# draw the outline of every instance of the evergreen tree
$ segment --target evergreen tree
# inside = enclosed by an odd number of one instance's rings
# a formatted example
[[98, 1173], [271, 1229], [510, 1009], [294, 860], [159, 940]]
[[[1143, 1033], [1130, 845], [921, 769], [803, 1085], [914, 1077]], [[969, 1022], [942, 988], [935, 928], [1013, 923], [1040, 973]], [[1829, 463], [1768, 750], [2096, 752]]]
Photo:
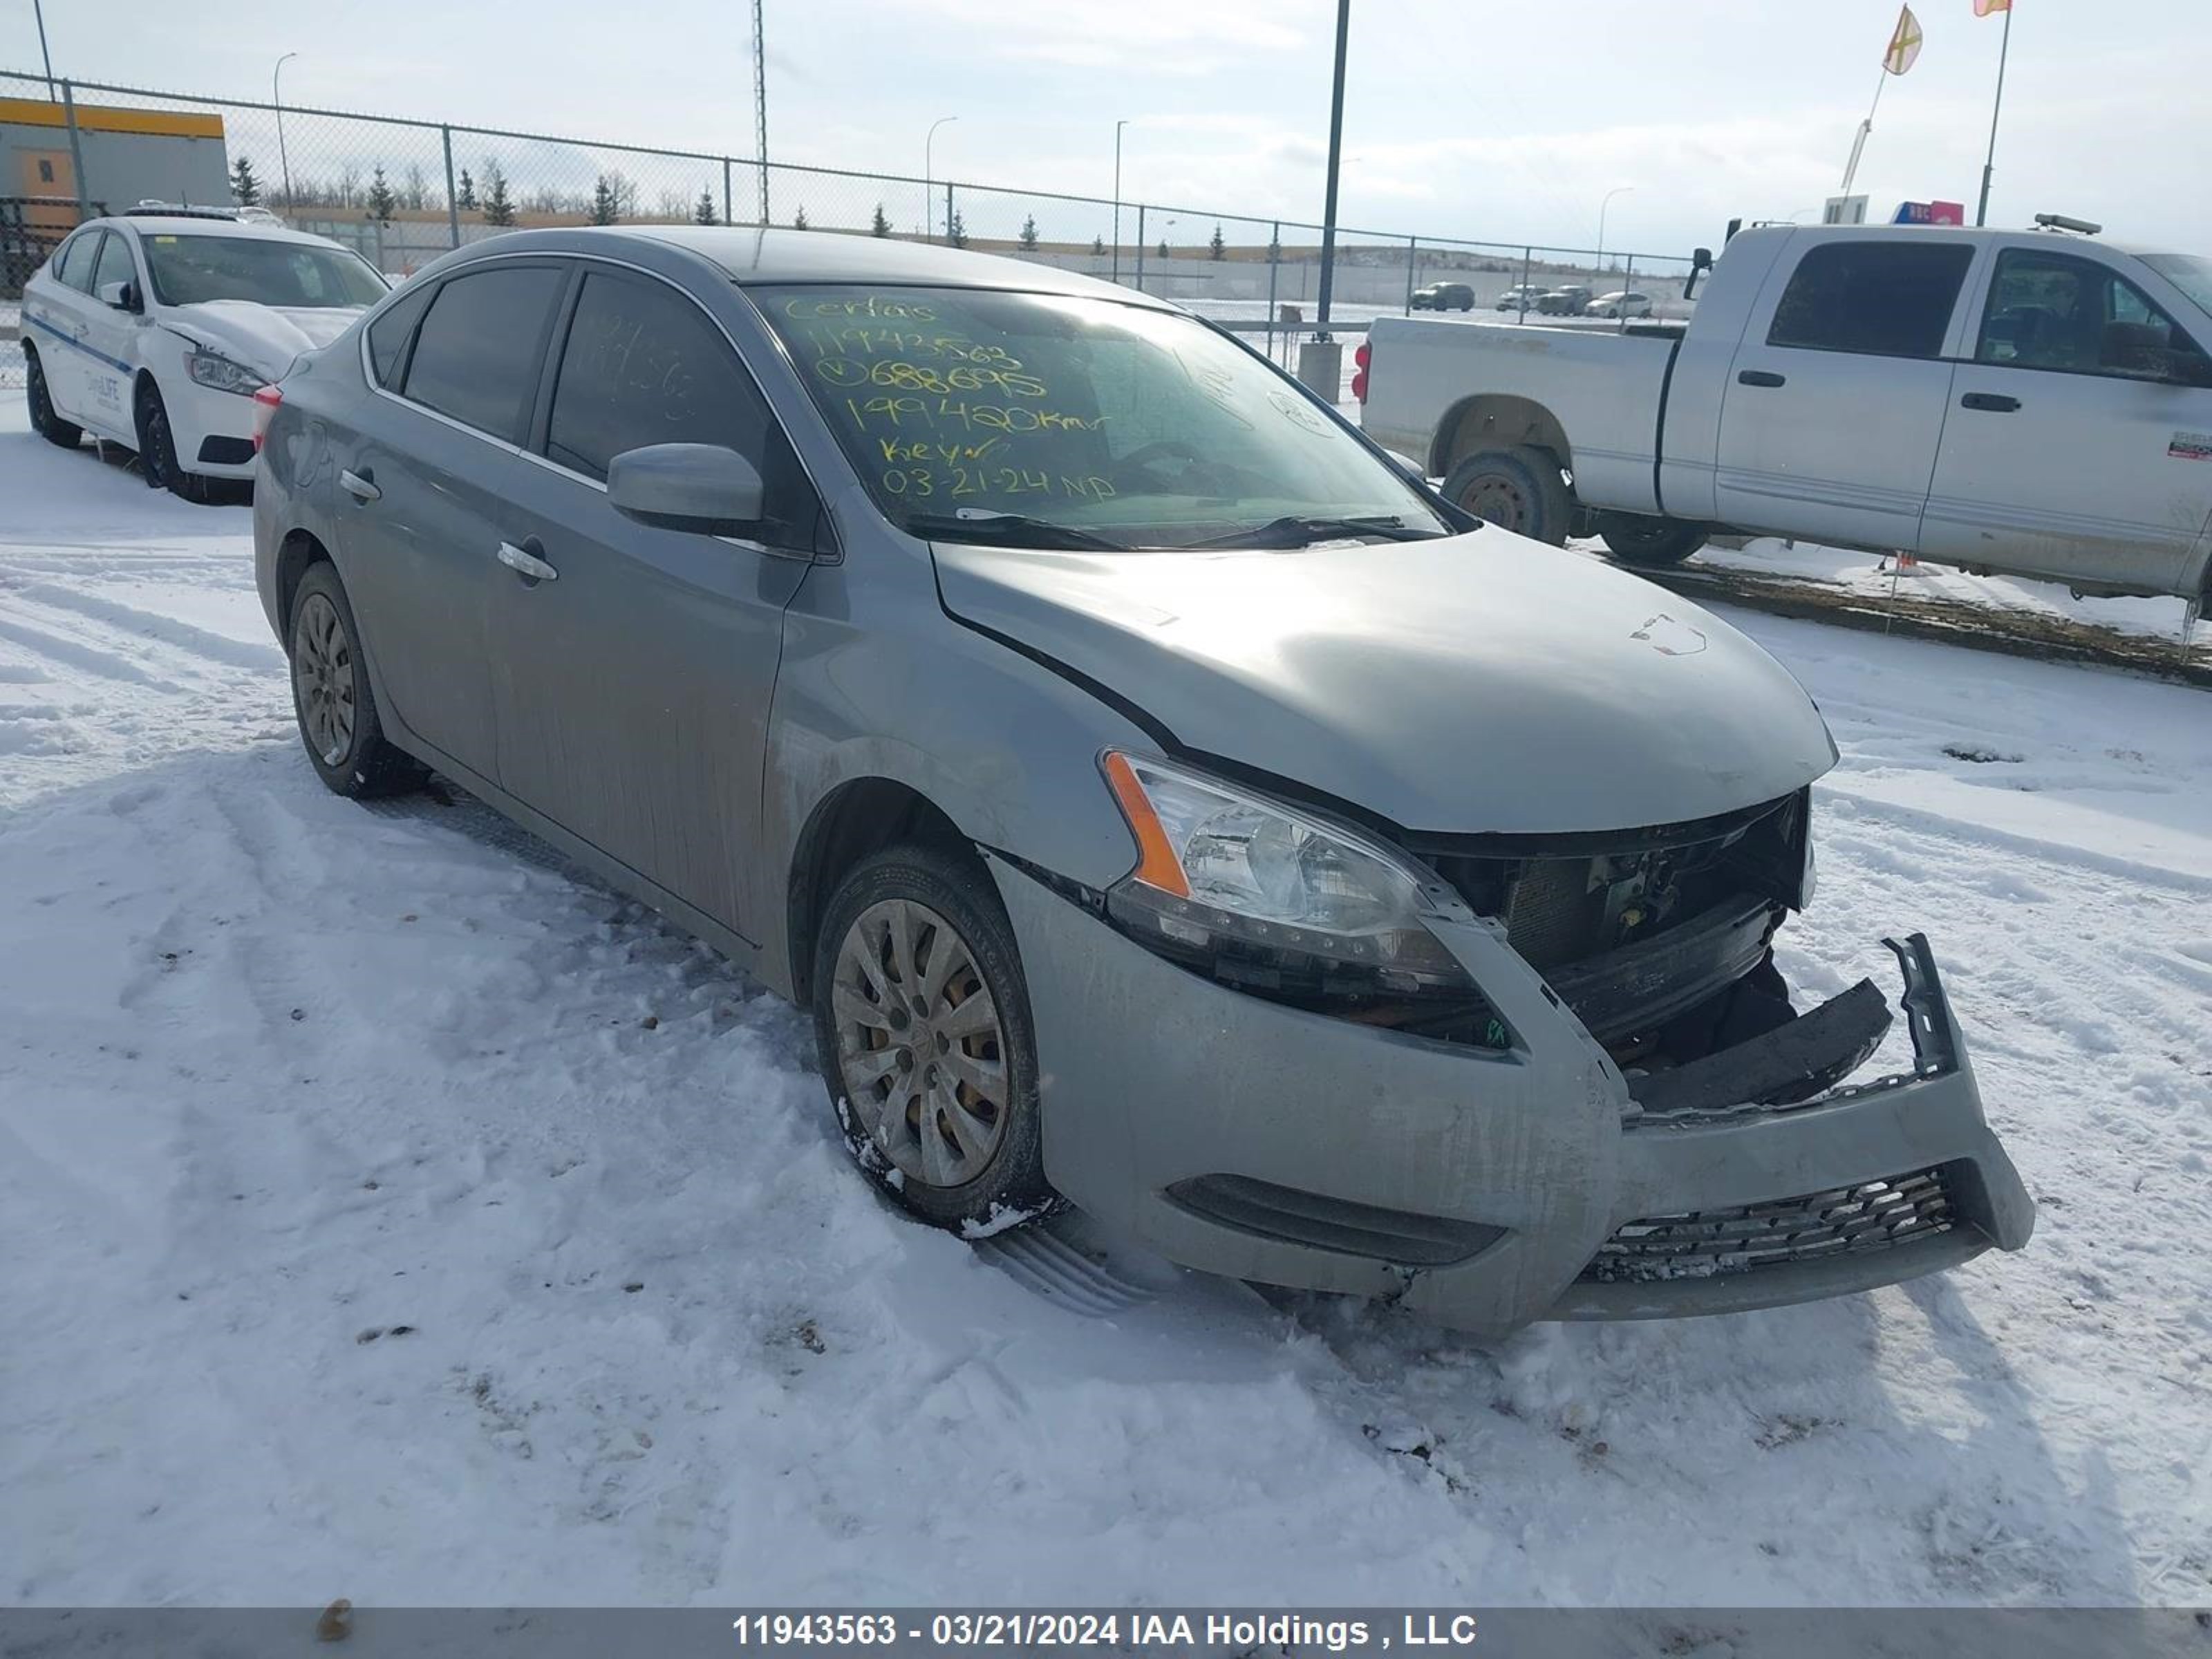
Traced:
[[1217, 222], [1209, 242], [1210, 257], [1212, 260], [1220, 261], [1225, 258], [1225, 242], [1221, 225]]
[[498, 228], [513, 227], [516, 222], [515, 210], [510, 199], [506, 179], [496, 161], [488, 161], [486, 165], [487, 185], [483, 204], [483, 214], [486, 222]]
[[956, 248], [965, 248], [968, 240], [962, 214], [956, 209], [951, 217], [948, 229], [948, 242]]
[[1280, 262], [1282, 252], [1279, 230], [1271, 234], [1271, 239], [1268, 246], [1268, 257], [1271, 264], [1276, 264]]
[[465, 168], [459, 173], [456, 198], [456, 206], [462, 210], [475, 211], [478, 204], [474, 182], [468, 170]]
[[616, 191], [605, 176], [602, 175], [596, 182], [588, 217], [590, 224], [604, 226], [616, 223], [619, 217], [619, 205]]
[[880, 202], [875, 207], [871, 230], [872, 235], [878, 238], [888, 238], [891, 234], [891, 227]]
[[1023, 251], [1033, 252], [1038, 251], [1039, 240], [1034, 215], [1026, 216], [1019, 234], [1018, 245]]
[[711, 192], [702, 189], [694, 212], [695, 223], [703, 226], [712, 226], [720, 222]]
[[1091, 252], [1094, 256], [1103, 257], [1108, 250], [1102, 236], [1095, 236]]
[[234, 200], [240, 207], [256, 205], [260, 200], [261, 192], [259, 182], [253, 171], [250, 158], [242, 155], [232, 168], [231, 183]]
[[398, 204], [395, 195], [387, 181], [383, 167], [380, 165], [374, 168], [367, 202], [372, 217], [377, 222], [389, 222]]
[[793, 228], [799, 230], [805, 230], [810, 228], [805, 212], [802, 204], [796, 211], [793, 223]]
[[1158, 245], [1157, 257], [1163, 260], [1169, 259], [1171, 256], [1168, 242], [1164, 237]]

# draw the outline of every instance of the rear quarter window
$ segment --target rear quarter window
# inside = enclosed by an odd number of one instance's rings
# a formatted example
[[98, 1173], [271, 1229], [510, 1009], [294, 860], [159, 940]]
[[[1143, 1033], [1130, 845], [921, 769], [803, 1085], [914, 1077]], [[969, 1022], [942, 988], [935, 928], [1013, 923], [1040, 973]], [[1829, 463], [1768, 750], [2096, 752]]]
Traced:
[[434, 287], [426, 284], [416, 291], [402, 295], [376, 318], [367, 331], [372, 374], [379, 386], [396, 390], [405, 349], [433, 295]]

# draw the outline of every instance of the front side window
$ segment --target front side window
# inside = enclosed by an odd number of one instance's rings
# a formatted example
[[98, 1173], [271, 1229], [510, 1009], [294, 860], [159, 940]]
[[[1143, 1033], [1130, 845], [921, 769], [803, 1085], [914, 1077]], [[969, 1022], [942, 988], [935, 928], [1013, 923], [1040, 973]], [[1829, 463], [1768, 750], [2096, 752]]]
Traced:
[[1905, 358], [1938, 358], [1973, 252], [1971, 245], [1893, 238], [1826, 242], [1813, 246], [1800, 261], [1778, 304], [1766, 343], [1770, 346]]
[[375, 303], [388, 291], [384, 281], [368, 263], [349, 251], [274, 238], [189, 234], [155, 234], [144, 236], [145, 255], [155, 298], [170, 307], [230, 299], [293, 308], [363, 307]]
[[2197, 309], [2212, 318], [2212, 260], [2198, 255], [2152, 254], [2142, 256], [2142, 264], [2160, 274], [2179, 289]]
[[1100, 541], [1118, 546], [1181, 547], [1249, 538], [1272, 546], [1368, 533], [1404, 539], [1451, 531], [1407, 480], [1262, 361], [1190, 317], [1104, 299], [988, 289], [824, 286], [757, 289], [754, 295], [875, 502], [896, 525], [947, 539], [958, 534], [942, 521], [1016, 516], [1029, 527], [996, 526], [994, 538], [1043, 546]]
[[2130, 282], [2102, 262], [2042, 250], [2009, 249], [2001, 254], [1990, 286], [1976, 355], [1979, 363], [2124, 378], [2204, 383], [2191, 368], [2204, 357], [2185, 332]]
[[544, 338], [567, 273], [556, 266], [500, 266], [457, 276], [441, 284], [428, 305], [406, 368], [404, 396], [509, 443], [520, 443], [540, 374]]
[[106, 239], [94, 267], [91, 291], [97, 295], [112, 284], [136, 281], [136, 270], [125, 236], [120, 234], [110, 233]]
[[93, 273], [106, 233], [95, 229], [76, 234], [64, 243], [54, 261], [54, 277], [64, 286], [80, 292], [90, 293]]

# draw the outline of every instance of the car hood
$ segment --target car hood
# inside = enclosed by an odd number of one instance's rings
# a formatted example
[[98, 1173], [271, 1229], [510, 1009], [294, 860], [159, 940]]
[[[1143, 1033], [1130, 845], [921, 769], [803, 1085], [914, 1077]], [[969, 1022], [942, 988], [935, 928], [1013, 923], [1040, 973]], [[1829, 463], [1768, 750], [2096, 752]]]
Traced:
[[1767, 801], [1799, 789], [1833, 765], [1837, 751], [1824, 721], [1802, 688], [1770, 655], [1726, 623], [1683, 598], [1588, 557], [1490, 527], [1426, 542], [1255, 550], [1098, 554], [935, 544], [940, 591], [949, 612], [1098, 684], [1141, 708], [1187, 749], [1226, 757], [1345, 800], [1410, 830], [1444, 833], [1573, 833], [1685, 822]]
[[188, 304], [165, 311], [161, 320], [176, 332], [274, 380], [287, 371], [300, 355], [335, 341], [359, 317], [365, 307], [278, 307], [246, 301], [228, 300]]

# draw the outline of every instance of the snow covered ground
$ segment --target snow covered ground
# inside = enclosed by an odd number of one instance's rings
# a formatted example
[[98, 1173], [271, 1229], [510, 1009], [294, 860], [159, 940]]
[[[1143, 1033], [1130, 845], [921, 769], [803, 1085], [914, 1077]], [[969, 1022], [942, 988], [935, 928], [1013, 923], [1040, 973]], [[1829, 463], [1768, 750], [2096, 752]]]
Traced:
[[253, 598], [246, 515], [150, 494], [131, 471], [37, 442], [14, 398], [0, 404], [0, 1601], [167, 1603], [1087, 1601], [1656, 1603], [2204, 1603], [2212, 1576], [2212, 726], [2203, 694], [2124, 678], [1746, 615], [1736, 617], [1805, 679], [1834, 725], [1844, 760], [1820, 793], [1820, 902], [1785, 935], [1784, 969], [1809, 996], [1887, 970], [1878, 934], [1920, 926], [1936, 939], [1998, 1125], [2043, 1207], [2033, 1244], [1938, 1280], [1815, 1307], [1668, 1325], [1545, 1328], [1490, 1347], [1369, 1305], [1259, 1294], [1176, 1269], [1074, 1226], [971, 1248], [894, 1215], [842, 1165], [799, 1019], [638, 907], [596, 888], [463, 799], [361, 808], [323, 793], [297, 750], [280, 659]]

